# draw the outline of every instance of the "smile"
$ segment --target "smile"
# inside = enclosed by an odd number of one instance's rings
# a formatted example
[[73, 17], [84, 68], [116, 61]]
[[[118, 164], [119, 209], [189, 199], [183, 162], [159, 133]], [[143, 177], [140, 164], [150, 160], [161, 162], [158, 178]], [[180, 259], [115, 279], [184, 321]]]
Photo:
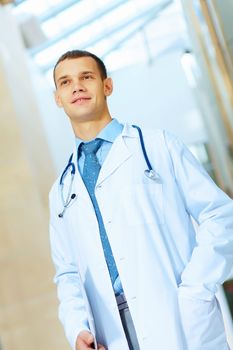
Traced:
[[75, 99], [72, 101], [72, 104], [82, 104], [92, 99], [88, 97], [80, 97]]

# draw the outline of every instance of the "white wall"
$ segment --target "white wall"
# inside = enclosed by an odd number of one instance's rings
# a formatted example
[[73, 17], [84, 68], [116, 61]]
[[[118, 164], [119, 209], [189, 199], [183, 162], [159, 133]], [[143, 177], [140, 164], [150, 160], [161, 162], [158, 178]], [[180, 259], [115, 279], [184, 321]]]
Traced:
[[114, 87], [115, 91], [109, 101], [112, 113], [112, 115], [122, 120], [137, 124], [169, 129], [183, 139], [185, 142], [190, 143], [206, 140], [202, 119], [196, 106], [191, 90], [188, 85], [185, 75], [180, 62], [181, 55], [180, 51], [173, 51], [156, 59], [152, 65], [146, 65], [132, 66], [113, 73]]

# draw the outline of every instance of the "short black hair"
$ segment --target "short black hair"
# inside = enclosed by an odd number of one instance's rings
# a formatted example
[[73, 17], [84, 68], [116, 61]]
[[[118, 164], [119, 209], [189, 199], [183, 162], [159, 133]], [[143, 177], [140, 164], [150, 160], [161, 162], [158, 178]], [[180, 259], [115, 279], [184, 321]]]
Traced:
[[84, 50], [70, 50], [72, 51], [68, 51], [61, 56], [60, 57], [57, 61], [54, 67], [53, 72], [53, 76], [55, 85], [56, 87], [55, 74], [55, 70], [59, 63], [67, 59], [72, 59], [84, 57], [90, 57], [94, 59], [96, 61], [101, 77], [103, 80], [107, 78], [107, 72], [106, 67], [104, 63], [99, 57], [92, 53]]

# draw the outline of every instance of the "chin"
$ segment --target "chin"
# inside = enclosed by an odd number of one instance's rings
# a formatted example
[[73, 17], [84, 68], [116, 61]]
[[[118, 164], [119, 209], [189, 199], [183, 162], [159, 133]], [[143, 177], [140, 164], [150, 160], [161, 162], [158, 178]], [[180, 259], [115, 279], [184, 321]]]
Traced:
[[82, 123], [83, 122], [89, 122], [98, 120], [99, 118], [96, 117], [92, 115], [88, 115], [87, 114], [83, 115], [78, 115], [72, 116], [70, 117], [71, 121], [71, 122], [75, 123], [78, 122]]

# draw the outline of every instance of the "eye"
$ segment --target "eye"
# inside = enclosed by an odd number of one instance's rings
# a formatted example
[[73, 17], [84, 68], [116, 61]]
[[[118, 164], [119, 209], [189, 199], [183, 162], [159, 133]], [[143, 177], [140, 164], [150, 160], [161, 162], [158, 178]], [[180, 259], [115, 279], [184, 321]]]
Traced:
[[93, 76], [91, 75], [85, 75], [84, 77], [83, 75], [83, 80], [89, 80], [93, 78]]
[[68, 79], [61, 81], [60, 86], [63, 86], [68, 85], [69, 81]]

